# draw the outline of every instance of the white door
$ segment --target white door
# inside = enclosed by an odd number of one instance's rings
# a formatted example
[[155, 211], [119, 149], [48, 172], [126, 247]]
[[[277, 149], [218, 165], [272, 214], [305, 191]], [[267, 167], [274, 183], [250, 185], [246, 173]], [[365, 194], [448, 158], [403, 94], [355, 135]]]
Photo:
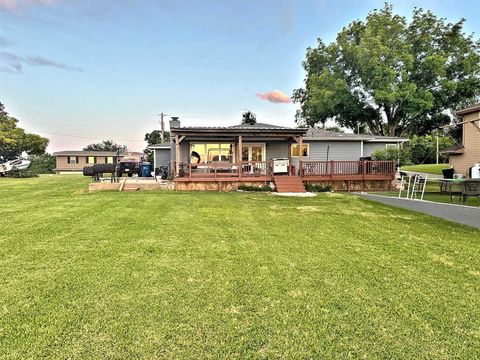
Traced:
[[242, 146], [242, 161], [246, 162], [247, 161], [265, 161], [265, 144], [246, 144]]

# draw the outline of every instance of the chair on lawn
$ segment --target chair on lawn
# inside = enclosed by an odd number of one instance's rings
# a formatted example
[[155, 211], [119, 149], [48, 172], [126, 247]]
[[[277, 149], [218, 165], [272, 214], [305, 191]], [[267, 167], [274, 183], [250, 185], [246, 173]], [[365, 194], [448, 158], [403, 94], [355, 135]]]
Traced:
[[462, 184], [461, 190], [461, 194], [464, 204], [468, 198], [469, 197], [475, 196], [476, 197], [480, 197], [480, 181], [478, 180], [465, 180]]

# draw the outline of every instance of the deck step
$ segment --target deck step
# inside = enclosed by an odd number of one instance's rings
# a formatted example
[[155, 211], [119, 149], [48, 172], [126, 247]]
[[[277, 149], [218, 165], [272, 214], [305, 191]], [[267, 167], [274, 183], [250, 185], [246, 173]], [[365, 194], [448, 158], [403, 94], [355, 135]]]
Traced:
[[292, 192], [305, 192], [305, 189], [302, 181], [300, 177], [298, 176], [275, 176], [274, 179], [275, 184], [277, 191], [277, 192], [281, 193]]

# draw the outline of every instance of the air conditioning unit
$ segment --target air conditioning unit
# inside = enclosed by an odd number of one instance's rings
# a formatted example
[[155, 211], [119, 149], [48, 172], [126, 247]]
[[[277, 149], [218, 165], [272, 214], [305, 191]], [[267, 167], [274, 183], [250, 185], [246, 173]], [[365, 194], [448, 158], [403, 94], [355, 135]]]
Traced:
[[289, 164], [289, 160], [286, 158], [274, 158], [273, 161], [273, 173], [276, 174], [288, 174]]

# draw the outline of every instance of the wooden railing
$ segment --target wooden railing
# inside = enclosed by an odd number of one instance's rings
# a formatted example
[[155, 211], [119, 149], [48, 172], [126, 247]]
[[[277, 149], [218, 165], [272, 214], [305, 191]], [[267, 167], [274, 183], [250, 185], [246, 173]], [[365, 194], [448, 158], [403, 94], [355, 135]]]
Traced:
[[197, 179], [208, 179], [212, 178], [221, 180], [227, 178], [271, 178], [273, 174], [273, 161], [247, 161], [249, 162], [233, 163], [218, 162], [206, 163], [196, 163], [180, 164], [177, 176], [180, 178]]
[[393, 180], [395, 177], [396, 168], [395, 167], [395, 161], [300, 161], [299, 174], [303, 179], [309, 180]]

